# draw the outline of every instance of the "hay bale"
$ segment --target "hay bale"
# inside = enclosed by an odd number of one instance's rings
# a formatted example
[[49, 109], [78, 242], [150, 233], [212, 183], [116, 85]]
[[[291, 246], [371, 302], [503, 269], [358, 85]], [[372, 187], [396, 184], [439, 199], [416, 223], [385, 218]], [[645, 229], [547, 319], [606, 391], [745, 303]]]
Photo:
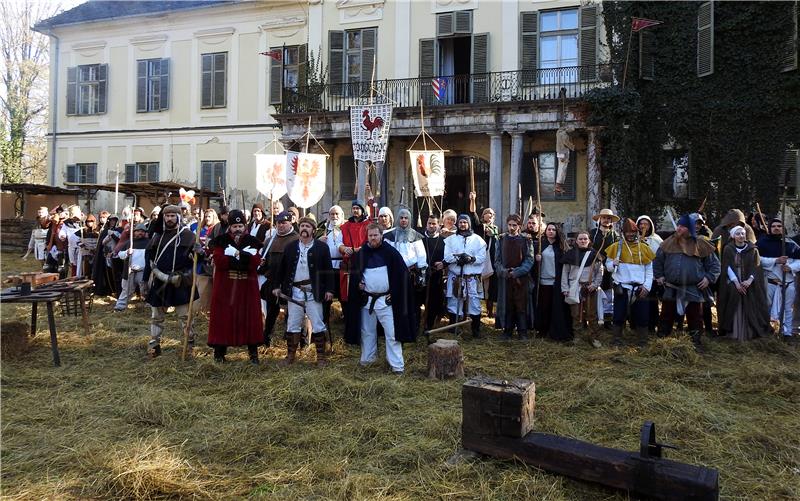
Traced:
[[28, 352], [29, 348], [29, 327], [27, 323], [16, 321], [11, 321], [2, 323], [2, 340], [0, 343], [0, 357], [4, 360], [12, 360], [18, 358]]
[[697, 351], [691, 340], [688, 336], [680, 336], [676, 337], [657, 338], [652, 341], [645, 350], [644, 354], [649, 356], [663, 358], [669, 360], [695, 364], [700, 360], [700, 356]]

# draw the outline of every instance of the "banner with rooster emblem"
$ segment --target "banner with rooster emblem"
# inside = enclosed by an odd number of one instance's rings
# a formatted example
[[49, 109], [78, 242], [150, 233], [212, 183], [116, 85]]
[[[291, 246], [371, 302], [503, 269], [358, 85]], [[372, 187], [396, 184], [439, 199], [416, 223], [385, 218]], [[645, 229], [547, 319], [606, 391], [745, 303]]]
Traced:
[[326, 186], [326, 155], [320, 154], [313, 154], [288, 151], [286, 155], [286, 186], [289, 198], [297, 206], [305, 209], [317, 204], [325, 192]]
[[256, 187], [267, 199], [278, 199], [282, 197], [287, 193], [286, 178], [286, 166], [287, 159], [285, 154], [256, 154]]
[[440, 196], [444, 195], [445, 177], [445, 158], [443, 150], [409, 150], [412, 168], [412, 172], [415, 188], [415, 195], [419, 197]]
[[357, 106], [350, 106], [352, 146], [355, 160], [359, 161], [384, 162], [388, 143], [392, 108], [391, 103]]

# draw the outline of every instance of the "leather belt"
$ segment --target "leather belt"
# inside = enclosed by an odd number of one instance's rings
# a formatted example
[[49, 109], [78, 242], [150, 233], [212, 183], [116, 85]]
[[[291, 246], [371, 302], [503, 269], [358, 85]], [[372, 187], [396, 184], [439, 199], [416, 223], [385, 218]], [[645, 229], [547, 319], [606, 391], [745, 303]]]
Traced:
[[311, 285], [311, 280], [309, 279], [305, 279], [307, 280], [296, 281], [298, 282], [294, 282], [291, 284], [295, 287], [301, 288], [305, 286]]
[[244, 280], [248, 278], [248, 274], [245, 272], [232, 270], [228, 270], [228, 275], [229, 279], [234, 280]]
[[387, 292], [380, 293], [373, 293], [365, 292], [369, 297], [369, 306], [368, 311], [371, 315], [374, 311], [375, 304], [378, 299], [385, 296], [389, 296], [390, 292]]

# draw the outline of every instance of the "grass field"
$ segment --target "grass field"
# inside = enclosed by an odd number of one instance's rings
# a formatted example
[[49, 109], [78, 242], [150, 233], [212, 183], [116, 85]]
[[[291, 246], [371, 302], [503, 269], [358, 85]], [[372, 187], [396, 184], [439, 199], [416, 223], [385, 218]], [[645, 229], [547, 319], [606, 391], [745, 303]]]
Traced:
[[[77, 318], [57, 317], [62, 367], [53, 368], [43, 313], [28, 353], [2, 362], [2, 496], [6, 499], [103, 499], [230, 498], [301, 499], [485, 499], [624, 500], [627, 495], [543, 472], [519, 462], [477, 457], [449, 467], [445, 462], [460, 447], [461, 381], [432, 381], [425, 378], [426, 350], [424, 341], [406, 347], [406, 376], [388, 375], [386, 366], [359, 369], [357, 350], [337, 342], [330, 367], [320, 370], [311, 365], [312, 353], [287, 370], [275, 365], [286, 354], [282, 342], [267, 352], [258, 368], [247, 364], [246, 350], [233, 349], [227, 364], [216, 365], [205, 342], [207, 323], [203, 317], [197, 322], [198, 347], [194, 361], [180, 362], [177, 323], [172, 315], [165, 329], [164, 356], [147, 362], [148, 312], [141, 303], [121, 314], [112, 313], [112, 303], [96, 299], [92, 313], [92, 335], [84, 336]], [[744, 345], [706, 340], [707, 353], [699, 357], [685, 338], [658, 340], [645, 349], [594, 349], [587, 343], [565, 346], [542, 341], [502, 343], [486, 324], [488, 339], [463, 342], [467, 376], [483, 374], [505, 378], [528, 378], [536, 381], [536, 429], [608, 446], [638, 451], [639, 426], [647, 419], [656, 422], [660, 440], [681, 447], [667, 453], [667, 458], [719, 469], [722, 499], [800, 500], [800, 349], [767, 338]], [[2, 305], [3, 337], [9, 335], [13, 321], [29, 322], [29, 307]], [[2, 274], [34, 269], [36, 265], [3, 253]]]

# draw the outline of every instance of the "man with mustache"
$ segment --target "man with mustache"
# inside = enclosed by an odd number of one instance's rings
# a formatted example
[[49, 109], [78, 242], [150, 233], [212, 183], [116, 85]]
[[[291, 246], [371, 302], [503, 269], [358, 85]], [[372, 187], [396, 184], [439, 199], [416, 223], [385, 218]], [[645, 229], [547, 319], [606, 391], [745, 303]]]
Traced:
[[[146, 300], [151, 307], [151, 336], [148, 346], [148, 355], [153, 359], [161, 354], [161, 338], [166, 311], [170, 306], [174, 307], [182, 332], [188, 319], [188, 305], [191, 292], [194, 241], [196, 236], [186, 227], [180, 228], [181, 209], [175, 205], [168, 205], [162, 210], [163, 228], [161, 232], [153, 234], [145, 253], [145, 271], [143, 279], [149, 284]], [[189, 345], [191, 350], [194, 344], [194, 332], [189, 324]]]
[[298, 239], [298, 235], [292, 224], [292, 214], [288, 211], [283, 211], [276, 218], [276, 231], [265, 242], [263, 247], [260, 251], [261, 262], [258, 272], [267, 278], [261, 289], [261, 298], [266, 301], [266, 313], [262, 341], [266, 346], [270, 346], [272, 332], [280, 310], [280, 300], [272, 294], [267, 293], [279, 286], [275, 279], [279, 274], [283, 252], [290, 243]]
[[282, 365], [294, 364], [296, 352], [300, 343], [302, 329], [306, 316], [310, 320], [312, 328], [312, 340], [316, 349], [318, 368], [327, 365], [325, 353], [325, 333], [327, 328], [323, 318], [323, 303], [332, 301], [335, 284], [329, 248], [327, 244], [314, 238], [316, 224], [314, 220], [308, 217], [304, 217], [299, 220], [299, 239], [290, 243], [284, 250], [280, 267], [274, 281], [275, 288], [271, 291], [277, 298], [281, 293], [297, 302], [287, 302], [287, 323], [285, 333], [287, 345], [287, 356]]
[[231, 210], [228, 218], [229, 226], [227, 232], [211, 240], [208, 245], [212, 255], [214, 269], [208, 340], [208, 345], [214, 349], [214, 360], [220, 363], [224, 362], [228, 347], [247, 345], [250, 362], [257, 366], [259, 362], [257, 347], [263, 341], [261, 308], [258, 290], [257, 269], [260, 263], [258, 254], [261, 244], [257, 238], [247, 232], [245, 214], [239, 210]]

